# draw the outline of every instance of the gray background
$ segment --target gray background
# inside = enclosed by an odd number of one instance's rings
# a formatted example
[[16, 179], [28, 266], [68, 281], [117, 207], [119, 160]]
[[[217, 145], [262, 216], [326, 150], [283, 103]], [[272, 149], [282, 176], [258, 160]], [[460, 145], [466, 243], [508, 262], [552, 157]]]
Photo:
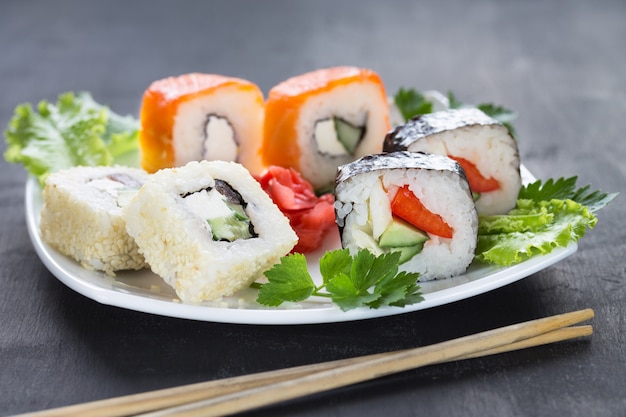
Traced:
[[587, 307], [595, 309], [594, 335], [589, 339], [491, 357], [430, 367], [252, 412], [247, 415], [300, 416], [377, 416], [381, 415], [476, 416], [626, 416], [625, 262], [626, 244], [624, 197], [626, 174], [626, 3], [622, 0], [515, 1], [511, 0], [361, 1], [46, 1], [1, 1], [0, 7], [0, 125], [6, 126], [17, 103], [54, 99], [61, 92], [86, 90], [118, 112], [137, 114], [142, 92], [155, 79], [195, 71], [234, 75], [254, 81], [265, 91], [285, 78], [321, 67], [347, 64], [372, 68], [382, 76], [390, 94], [402, 86], [453, 92], [468, 103], [495, 102], [516, 110], [521, 161], [540, 179], [579, 175], [579, 183], [623, 194], [613, 204], [599, 213], [599, 225], [581, 240], [578, 252], [555, 266], [488, 294], [425, 311], [362, 322], [300, 326], [253, 326], [198, 322], [150, 315], [99, 304], [68, 289], [47, 271], [31, 247], [24, 221], [24, 169], [0, 161], [0, 194], [0, 414], [7, 415], [199, 381], [428, 344], [508, 324]]

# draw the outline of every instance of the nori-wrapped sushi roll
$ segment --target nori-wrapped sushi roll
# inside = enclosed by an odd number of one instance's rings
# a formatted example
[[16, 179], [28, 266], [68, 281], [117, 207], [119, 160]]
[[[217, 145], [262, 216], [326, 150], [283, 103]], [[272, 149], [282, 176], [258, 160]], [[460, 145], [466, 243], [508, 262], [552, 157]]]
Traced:
[[456, 160], [464, 169], [471, 187], [479, 214], [504, 214], [514, 207], [521, 184], [520, 161], [517, 143], [504, 125], [475, 108], [464, 108], [441, 111], [418, 116], [395, 128], [385, 136], [383, 148], [385, 152], [401, 151], [422, 152], [444, 155]]
[[342, 246], [354, 253], [364, 248], [377, 255], [393, 251], [400, 252], [400, 270], [420, 273], [420, 281], [452, 277], [464, 272], [473, 259], [476, 245], [478, 217], [466, 177], [458, 163], [444, 156], [405, 152], [394, 152], [386, 154], [369, 155], [339, 168], [336, 181], [336, 216], [340, 231]]

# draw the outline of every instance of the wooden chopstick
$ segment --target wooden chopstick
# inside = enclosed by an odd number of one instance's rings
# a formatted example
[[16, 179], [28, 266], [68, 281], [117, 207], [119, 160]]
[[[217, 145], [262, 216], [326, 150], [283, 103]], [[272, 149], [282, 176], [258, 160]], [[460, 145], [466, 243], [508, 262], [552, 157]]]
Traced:
[[513, 343], [563, 327], [577, 323], [593, 316], [593, 310], [582, 311], [560, 315], [505, 327], [424, 347], [386, 354], [369, 360], [360, 361], [347, 365], [277, 382], [259, 387], [148, 414], [145, 416], [179, 416], [183, 417], [228, 415], [295, 398], [381, 377], [414, 368], [450, 360], [463, 356]]
[[593, 331], [591, 326], [571, 326], [594, 317], [593, 310], [587, 309], [509, 326], [424, 347], [328, 362], [217, 380], [80, 404], [20, 415], [24, 417], [84, 416], [103, 417], [128, 416], [158, 410], [143, 416], [208, 416], [227, 415], [314, 393], [332, 389], [427, 365], [496, 354], [590, 335]]
[[[265, 384], [302, 376], [386, 355], [387, 353], [378, 354], [301, 366], [199, 383], [113, 398], [26, 414], [21, 416], [43, 417], [72, 416], [116, 417], [132, 415], [217, 397], [218, 396], [265, 385]], [[590, 325], [566, 327], [518, 342], [460, 357], [451, 359], [449, 361], [479, 357], [547, 344], [590, 335], [593, 333]]]

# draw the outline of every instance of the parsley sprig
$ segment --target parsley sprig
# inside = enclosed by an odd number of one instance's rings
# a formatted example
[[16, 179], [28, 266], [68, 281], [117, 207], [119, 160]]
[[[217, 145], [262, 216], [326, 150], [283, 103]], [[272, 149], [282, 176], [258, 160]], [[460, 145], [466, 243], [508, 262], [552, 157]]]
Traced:
[[417, 90], [400, 88], [394, 97], [394, 101], [405, 120], [408, 120], [413, 117], [424, 114], [433, 113], [433, 103], [427, 100], [425, 96]]
[[618, 196], [618, 193], [607, 193], [600, 190], [590, 190], [591, 186], [587, 185], [582, 187], [577, 187], [577, 176], [567, 178], [549, 179], [543, 183], [539, 180], [524, 186], [519, 191], [518, 198], [536, 201], [549, 201], [553, 199], [557, 199], [562, 200], [569, 199], [587, 207], [593, 214], [607, 205]]
[[378, 308], [385, 306], [396, 306], [400, 307], [422, 301], [423, 297], [417, 284], [418, 273], [398, 272], [400, 252], [391, 252], [376, 256], [365, 249], [359, 251], [355, 256], [351, 256], [347, 249], [339, 249], [325, 253], [319, 261], [323, 283], [316, 285], [309, 273], [305, 256], [299, 253], [295, 253], [282, 258], [280, 263], [264, 273], [269, 283], [257, 284], [259, 290], [257, 302], [262, 305], [277, 306], [285, 302], [300, 302], [312, 296], [328, 297], [344, 311], [361, 307]]

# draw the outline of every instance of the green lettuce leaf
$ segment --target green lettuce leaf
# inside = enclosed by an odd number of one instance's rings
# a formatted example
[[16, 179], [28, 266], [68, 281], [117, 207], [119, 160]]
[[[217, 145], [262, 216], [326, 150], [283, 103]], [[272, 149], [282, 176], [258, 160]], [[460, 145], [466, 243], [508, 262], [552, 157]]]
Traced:
[[137, 119], [129, 115], [123, 116], [116, 113], [94, 101], [91, 95], [82, 91], [79, 96], [85, 107], [90, 107], [97, 111], [106, 110], [108, 116], [105, 133], [101, 137], [107, 145], [109, 151], [114, 159], [125, 156], [127, 153], [131, 153], [137, 151], [138, 143], [139, 123]]
[[583, 237], [587, 228], [593, 229], [598, 220], [588, 207], [569, 199], [563, 200], [554, 199], [547, 201], [537, 201], [526, 199], [519, 199], [516, 207], [506, 216], [482, 216], [479, 223], [479, 232], [476, 253], [476, 260], [506, 266], [518, 263], [540, 254], [546, 254], [559, 247], [565, 247]]
[[482, 235], [487, 235], [531, 231], [535, 231], [542, 227], [548, 226], [554, 220], [554, 214], [548, 212], [547, 207], [540, 207], [537, 211], [533, 213], [515, 214], [511, 213], [507, 215], [499, 215], [483, 216], [480, 218], [478, 234]]
[[567, 246], [581, 238], [587, 229], [593, 229], [597, 223], [596, 212], [607, 205], [617, 197], [618, 193], [606, 193], [600, 190], [590, 190], [590, 186], [577, 187], [577, 177], [550, 179], [544, 182], [539, 180], [524, 186], [519, 191], [516, 207], [505, 215], [479, 216], [478, 241], [476, 252], [476, 260], [506, 266], [521, 262], [535, 255], [550, 253], [554, 248]]
[[107, 107], [96, 103], [88, 93], [75, 94], [70, 92], [59, 95], [56, 105], [43, 100], [34, 108], [29, 104], [17, 105], [13, 117], [4, 133], [7, 145], [4, 157], [8, 162], [20, 164], [42, 184], [49, 173], [75, 166], [89, 166], [112, 165], [119, 158], [125, 158], [137, 150], [138, 122], [131, 117], [122, 117], [110, 111]]

